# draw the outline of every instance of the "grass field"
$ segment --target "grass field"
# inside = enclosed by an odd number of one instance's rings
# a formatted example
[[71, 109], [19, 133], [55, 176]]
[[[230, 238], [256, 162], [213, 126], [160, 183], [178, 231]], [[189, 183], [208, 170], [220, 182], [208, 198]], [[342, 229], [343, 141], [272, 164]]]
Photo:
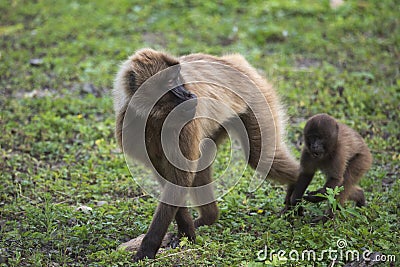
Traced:
[[[246, 178], [231, 192], [219, 201], [220, 219], [214, 226], [198, 228], [196, 244], [182, 240], [181, 247], [160, 251], [155, 260], [146, 260], [144, 265], [165, 266], [221, 265], [234, 266], [329, 266], [343, 265], [347, 260], [338, 253], [349, 250], [378, 252], [387, 257], [382, 266], [397, 266], [400, 261], [399, 247], [400, 139], [400, 5], [395, 1], [349, 0], [336, 9], [330, 8], [328, 1], [273, 0], [269, 1], [206, 1], [198, 5], [193, 2], [157, 1], [31, 1], [0, 1], [0, 125], [2, 130], [0, 137], [0, 266], [126, 266], [130, 264], [133, 253], [115, 249], [119, 244], [146, 232], [156, 205], [155, 199], [143, 194], [132, 178], [114, 138], [114, 117], [110, 92], [119, 63], [139, 48], [148, 47], [166, 50], [176, 55], [197, 52], [219, 55], [232, 52], [241, 53], [275, 85], [287, 106], [289, 117], [288, 140], [297, 158], [300, 154], [301, 133], [307, 118], [316, 113], [327, 112], [355, 129], [364, 137], [374, 156], [374, 165], [361, 182], [368, 204], [365, 208], [354, 208], [351, 203], [326, 224], [310, 225], [311, 218], [324, 210], [326, 205], [305, 204], [305, 217], [280, 218], [277, 214], [283, 206], [284, 187], [267, 181], [254, 194], [246, 192]], [[291, 261], [288, 254], [293, 250], [299, 252], [313, 249], [321, 258], [315, 261], [303, 260]], [[219, 155], [214, 170], [217, 177], [223, 170], [219, 164], [230, 152], [224, 148]], [[338, 250], [338, 242], [346, 241], [336, 254], [337, 261], [321, 253], [325, 250]], [[311, 187], [315, 189], [324, 183], [323, 175], [318, 174]], [[279, 249], [285, 251], [287, 260], [277, 257]], [[92, 209], [82, 211], [83, 205]]]

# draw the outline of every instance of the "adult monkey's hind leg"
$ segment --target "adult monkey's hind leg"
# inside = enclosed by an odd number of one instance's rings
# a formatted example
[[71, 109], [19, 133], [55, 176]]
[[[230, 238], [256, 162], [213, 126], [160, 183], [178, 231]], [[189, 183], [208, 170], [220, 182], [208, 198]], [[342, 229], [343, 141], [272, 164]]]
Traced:
[[178, 228], [178, 238], [185, 236], [186, 238], [187, 236], [190, 241], [195, 241], [195, 229], [193, 221], [189, 211], [187, 207], [180, 207], [177, 212], [175, 216], [175, 220], [176, 220]]
[[211, 184], [212, 180], [211, 173], [212, 175], [211, 167], [207, 167], [207, 168], [195, 174], [195, 176], [191, 194], [191, 197], [195, 205], [201, 203], [208, 203], [208, 204], [197, 206], [196, 208], [199, 212], [199, 217], [194, 222], [195, 228], [206, 225], [211, 225], [218, 219], [219, 213], [212, 186]]
[[[279, 182], [287, 185], [287, 190], [285, 200], [285, 208], [279, 213], [282, 214], [290, 209], [290, 198], [295, 187], [295, 184], [298, 178], [299, 172], [299, 164], [290, 153], [285, 143], [281, 142], [274, 144], [270, 147], [265, 147], [272, 144], [264, 141], [271, 136], [262, 136], [260, 127], [267, 125], [269, 123], [258, 123], [256, 116], [250, 111], [247, 113], [242, 115], [241, 118], [246, 128], [248, 139], [248, 144], [245, 140], [241, 140], [249, 165], [254, 169], [258, 169], [263, 174]], [[261, 158], [262, 149], [266, 150], [270, 149], [272, 153], [264, 152], [264, 156], [271, 157], [270, 159]], [[271, 132], [268, 128], [263, 131], [265, 135], [272, 134], [277, 134], [273, 131]], [[273, 125], [269, 125], [269, 127], [273, 127]]]
[[187, 207], [180, 207], [177, 212], [175, 216], [175, 218], [178, 228], [178, 235], [173, 235], [169, 243], [171, 248], [175, 248], [179, 246], [180, 239], [183, 237], [187, 237], [189, 241], [194, 242], [196, 237], [195, 233], [195, 229], [193, 220]]

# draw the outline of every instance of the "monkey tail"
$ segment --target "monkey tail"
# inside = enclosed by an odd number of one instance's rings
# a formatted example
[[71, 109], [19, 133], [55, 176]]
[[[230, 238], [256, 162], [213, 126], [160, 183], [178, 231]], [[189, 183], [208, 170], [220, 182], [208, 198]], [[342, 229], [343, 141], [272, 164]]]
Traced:
[[275, 155], [268, 177], [281, 183], [286, 184], [293, 184], [297, 181], [299, 174], [300, 170], [300, 166], [298, 160], [297, 162], [286, 147], [282, 147], [277, 149]]

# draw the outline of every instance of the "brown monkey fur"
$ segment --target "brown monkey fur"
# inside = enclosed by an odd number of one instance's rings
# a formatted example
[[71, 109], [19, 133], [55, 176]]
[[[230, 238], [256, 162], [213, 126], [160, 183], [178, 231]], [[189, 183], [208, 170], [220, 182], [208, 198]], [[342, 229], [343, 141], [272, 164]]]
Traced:
[[[271, 168], [265, 168], [267, 177], [292, 186], [296, 182], [299, 172], [299, 164], [291, 155], [285, 143], [285, 129], [286, 115], [275, 90], [242, 56], [237, 54], [218, 57], [205, 54], [192, 54], [177, 58], [162, 52], [149, 49], [143, 49], [138, 51], [122, 64], [116, 78], [113, 92], [116, 117], [116, 137], [120, 146], [122, 146], [122, 126], [129, 101], [140, 86], [148, 79], [166, 68], [180, 64], [200, 61], [206, 64], [217, 63], [228, 66], [242, 73], [256, 85], [264, 96], [268, 104], [264, 102], [256, 103], [257, 108], [266, 109], [270, 108], [275, 123], [271, 123], [265, 130], [270, 136], [276, 133], [276, 147], [267, 147], [262, 149], [272, 150], [276, 149]], [[194, 222], [189, 213], [188, 208], [173, 206], [160, 202], [154, 215], [153, 220], [134, 259], [136, 261], [147, 257], [153, 259], [172, 220], [176, 219], [179, 236], [186, 236], [191, 240], [195, 240], [195, 228], [205, 225], [211, 225], [217, 220], [219, 212], [215, 201], [197, 208], [200, 215]], [[180, 186], [195, 187], [208, 184], [212, 181], [212, 175], [210, 167], [196, 173], [183, 171], [174, 167], [166, 158], [160, 144], [160, 133], [163, 121], [168, 114], [168, 109], [158, 105], [147, 120], [145, 137], [133, 131], [128, 138], [135, 139], [146, 138], [147, 151], [154, 168], [167, 180]], [[184, 89], [199, 97], [206, 97], [218, 100], [227, 105], [239, 115], [245, 126], [248, 134], [250, 151], [248, 157], [249, 165], [254, 168], [265, 160], [260, 158], [260, 132], [257, 122], [245, 102], [238, 97], [243, 94], [250, 95], [248, 85], [243, 85], [242, 91], [233, 93], [223, 87], [205, 83], [197, 84], [184, 84]], [[205, 138], [212, 138], [217, 144], [222, 142], [226, 134], [224, 129], [217, 124], [209, 121], [195, 119], [186, 124], [179, 134], [179, 144], [183, 155], [189, 159], [197, 159], [200, 155], [200, 141]], [[207, 106], [200, 103], [195, 108], [199, 111], [217, 113], [223, 122], [231, 116], [222, 110], [218, 110], [218, 106]], [[206, 77], [214, 77], [219, 70], [207, 68], [202, 68], [191, 74]], [[133, 116], [140, 122], [141, 107], [132, 107]], [[224, 78], [227, 85], [239, 82], [234, 75]], [[129, 156], [139, 159], [140, 152]], [[168, 107], [168, 98], [163, 104]], [[207, 192], [212, 196], [213, 192]]]
[[[288, 193], [290, 200], [290, 205], [294, 206], [300, 201], [307, 187], [311, 181], [317, 169], [320, 169], [326, 175], [327, 179], [325, 185], [318, 190], [309, 193], [303, 198], [308, 201], [316, 203], [327, 199], [316, 195], [318, 193], [325, 194], [327, 188], [333, 188], [337, 186], [343, 186], [343, 190], [338, 196], [340, 205], [343, 205], [346, 200], [353, 200], [360, 207], [365, 205], [365, 199], [363, 190], [358, 185], [360, 178], [370, 169], [372, 162], [372, 156], [366, 144], [361, 136], [355, 131], [346, 125], [338, 122], [332, 117], [326, 114], [317, 114], [308, 120], [304, 129], [304, 136], [305, 144], [302, 152], [300, 164], [301, 164], [299, 178], [294, 188]], [[326, 221], [327, 217], [325, 216], [316, 220], [322, 220]], [[332, 215], [331, 211], [328, 211], [328, 217]]]

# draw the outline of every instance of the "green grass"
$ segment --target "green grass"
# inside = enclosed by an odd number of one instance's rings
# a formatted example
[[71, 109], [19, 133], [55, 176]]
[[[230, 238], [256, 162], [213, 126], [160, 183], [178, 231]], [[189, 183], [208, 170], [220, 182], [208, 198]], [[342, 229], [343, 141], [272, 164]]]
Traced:
[[[117, 1], [0, 1], [0, 125], [3, 130], [0, 139], [0, 266], [125, 266], [130, 264], [132, 253], [115, 250], [119, 244], [146, 232], [156, 205], [155, 200], [143, 194], [133, 180], [117, 147], [113, 132], [114, 118], [110, 93], [118, 64], [137, 49], [148, 46], [169, 51], [177, 55], [195, 52], [218, 54], [240, 52], [273, 82], [285, 101], [291, 118], [288, 131], [294, 153], [299, 157], [301, 134], [306, 118], [316, 113], [327, 112], [360, 132], [368, 144], [374, 156], [374, 165], [360, 184], [366, 191], [368, 207], [354, 210], [350, 205], [332, 221], [322, 225], [310, 226], [311, 217], [323, 211], [325, 206], [305, 204], [306, 217], [279, 218], [276, 213], [283, 207], [284, 187], [267, 182], [252, 195], [247, 192], [245, 179], [219, 202], [221, 217], [216, 225], [199, 228], [197, 242], [158, 253], [156, 260], [147, 260], [146, 264], [163, 265], [229, 265], [258, 266], [257, 253], [264, 248], [289, 251], [336, 249], [337, 240], [346, 239], [348, 249], [362, 251], [366, 249], [386, 255], [394, 255], [399, 263], [399, 229], [400, 95], [400, 39], [399, 22], [400, 6], [393, 1], [347, 1], [337, 9], [330, 9], [328, 1], [249, 1], [205, 2], [199, 5], [172, 1]], [[269, 265], [328, 266], [332, 261], [326, 257], [321, 261], [270, 261]], [[316, 188], [324, 182], [320, 174], [311, 187]], [[91, 207], [92, 211], [86, 213], [75, 209], [83, 205]], [[225, 148], [218, 156], [223, 159], [229, 152]], [[41, 59], [40, 64], [30, 64], [31, 59]], [[214, 170], [216, 176], [223, 170], [217, 165]]]

